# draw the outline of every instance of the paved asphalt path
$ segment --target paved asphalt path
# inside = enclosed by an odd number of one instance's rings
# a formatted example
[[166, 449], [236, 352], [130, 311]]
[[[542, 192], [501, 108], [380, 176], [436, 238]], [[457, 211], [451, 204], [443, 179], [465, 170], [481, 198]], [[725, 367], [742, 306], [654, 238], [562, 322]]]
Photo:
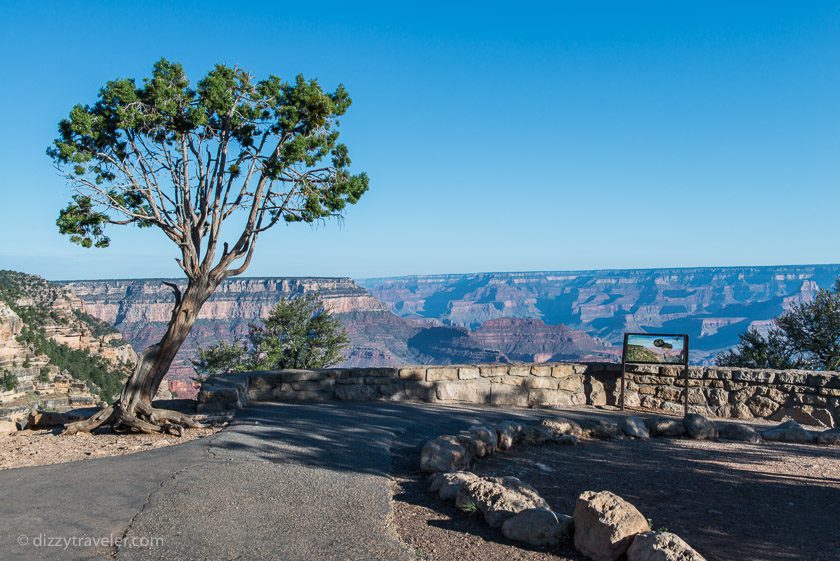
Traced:
[[[543, 415], [548, 412], [408, 404], [332, 402], [328, 403], [260, 404], [239, 412], [231, 427], [213, 436], [176, 446], [130, 455], [30, 468], [0, 470], [0, 561], [116, 559], [120, 561], [153, 560], [412, 561], [416, 556], [400, 542], [390, 522], [391, 446], [419, 449], [428, 438], [465, 428], [469, 424]], [[102, 544], [101, 539], [125, 540], [121, 545]]]

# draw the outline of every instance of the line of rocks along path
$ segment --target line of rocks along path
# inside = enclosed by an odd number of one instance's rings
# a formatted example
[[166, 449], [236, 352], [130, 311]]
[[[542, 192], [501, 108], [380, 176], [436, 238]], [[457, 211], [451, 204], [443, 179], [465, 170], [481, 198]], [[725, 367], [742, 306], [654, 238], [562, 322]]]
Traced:
[[[557, 411], [511, 410], [409, 404], [339, 403], [260, 404], [241, 411], [229, 428], [213, 436], [164, 449], [129, 455], [53, 465], [0, 471], [0, 558], [20, 560], [176, 560], [389, 561], [414, 560], [414, 554], [400, 542], [390, 522], [391, 445], [418, 448], [429, 438], [460, 430], [471, 424], [557, 415]], [[123, 539], [121, 547], [100, 543], [102, 539]], [[152, 547], [145, 546], [151, 539], [160, 540]]]

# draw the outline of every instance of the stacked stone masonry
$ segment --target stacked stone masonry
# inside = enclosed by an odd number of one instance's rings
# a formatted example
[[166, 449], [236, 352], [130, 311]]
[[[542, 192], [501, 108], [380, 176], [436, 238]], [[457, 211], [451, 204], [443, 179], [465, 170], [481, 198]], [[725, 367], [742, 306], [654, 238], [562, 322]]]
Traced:
[[[580, 405], [617, 405], [619, 401], [621, 365], [608, 363], [545, 363], [541, 364], [511, 364], [432, 366], [409, 366], [401, 368], [359, 368], [236, 373], [213, 377], [204, 383], [198, 397], [200, 411], [211, 411], [242, 407], [250, 401], [322, 401], [335, 400], [358, 401], [384, 400], [482, 404], [521, 407], [562, 407]], [[713, 417], [747, 419], [759, 418], [780, 421], [790, 417], [803, 424], [827, 427], [840, 426], [840, 372], [754, 370], [717, 367], [690, 367], [689, 372], [689, 411]], [[681, 367], [648, 365], [626, 365], [626, 403], [627, 407], [682, 415], [684, 381]]]

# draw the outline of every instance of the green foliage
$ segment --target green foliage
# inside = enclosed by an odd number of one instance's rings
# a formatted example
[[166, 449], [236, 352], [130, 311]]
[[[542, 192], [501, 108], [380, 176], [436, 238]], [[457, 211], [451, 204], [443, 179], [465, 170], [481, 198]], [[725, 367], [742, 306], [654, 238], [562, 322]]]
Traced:
[[[68, 318], [58, 313], [52, 306], [61, 291], [40, 277], [3, 269], [0, 273], [0, 300], [4, 301], [22, 319], [23, 325], [21, 333], [17, 338], [18, 342], [30, 347], [34, 353], [46, 355], [52, 364], [81, 380], [88, 381], [95, 385], [100, 396], [105, 401], [111, 401], [119, 392], [127, 372], [127, 367], [117, 368], [104, 359], [84, 350], [75, 350], [54, 341], [46, 335], [45, 326], [53, 324], [69, 324]], [[78, 310], [73, 310], [75, 319], [85, 324], [96, 337], [116, 332], [113, 328], [93, 317]], [[49, 368], [43, 367], [39, 375], [39, 381], [48, 381]], [[33, 304], [22, 305], [17, 302], [25, 298]], [[22, 367], [28, 367], [32, 364], [27, 356]]]
[[343, 357], [343, 351], [349, 343], [349, 339], [339, 320], [335, 318], [324, 310], [321, 301], [317, 295], [312, 294], [299, 297], [283, 299], [272, 308], [266, 321], [260, 325], [250, 325], [249, 339], [253, 352], [252, 369], [271, 370], [293, 368], [324, 368], [340, 362]]
[[0, 382], [4, 391], [12, 391], [16, 389], [18, 384], [17, 377], [12, 373], [4, 370], [0, 378]]
[[628, 345], [625, 360], [630, 363], [635, 362], [656, 362], [660, 361], [660, 357], [657, 354], [641, 345], [634, 345]]
[[44, 366], [40, 370], [38, 378], [38, 381], [44, 383], [49, 382], [49, 373], [50, 371], [48, 367]]
[[[139, 86], [134, 79], [117, 79], [105, 83], [93, 105], [76, 104], [59, 126], [59, 134], [47, 152], [79, 192], [59, 214], [57, 224], [60, 232], [84, 247], [108, 247], [110, 240], [104, 231], [107, 224], [131, 224], [141, 227], [156, 226], [166, 229], [171, 224], [167, 204], [189, 205], [206, 222], [206, 213], [215, 209], [249, 208], [249, 199], [256, 199], [255, 190], [238, 195], [237, 181], [247, 182], [256, 172], [266, 198], [265, 219], [260, 215], [259, 228], [280, 218], [290, 222], [311, 222], [340, 212], [348, 204], [355, 204], [369, 187], [366, 174], [350, 174], [348, 148], [338, 141], [338, 120], [352, 103], [343, 85], [328, 93], [318, 82], [299, 75], [289, 83], [274, 75], [258, 81], [241, 68], [218, 64], [193, 86], [181, 65], [162, 58], [154, 65], [150, 76]], [[195, 182], [183, 181], [183, 166], [191, 167], [197, 173], [211, 173]], [[289, 185], [295, 185], [295, 195], [284, 200]], [[178, 188], [193, 192], [187, 203], [187, 192], [177, 193]], [[184, 219], [172, 206], [169, 211]], [[197, 228], [203, 238], [208, 230]], [[220, 202], [219, 189], [225, 190]]]
[[[90, 329], [91, 336], [95, 338], [99, 338], [113, 334], [120, 332], [112, 326], [79, 309], [74, 309], [73, 313], [76, 318]], [[123, 346], [125, 342], [118, 339], [112, 339], [109, 343], [114, 347]]]
[[84, 350], [73, 349], [50, 339], [42, 329], [26, 325], [18, 337], [18, 341], [31, 346], [35, 353], [46, 355], [52, 364], [68, 372], [75, 378], [90, 382], [95, 385], [98, 390], [100, 398], [107, 402], [112, 402], [121, 390], [125, 374], [115, 369], [105, 360]]
[[831, 290], [821, 288], [813, 301], [799, 304], [791, 307], [775, 320], [775, 326], [765, 337], [753, 329], [742, 335], [740, 343], [735, 349], [719, 354], [715, 362], [722, 366], [738, 366], [756, 368], [804, 368], [835, 371], [840, 369], [840, 278]]
[[198, 357], [193, 363], [201, 376], [207, 376], [220, 373], [250, 370], [313, 369], [329, 367], [341, 361], [349, 339], [339, 320], [324, 310], [322, 303], [316, 294], [281, 299], [272, 309], [263, 323], [249, 325], [248, 343], [237, 340], [230, 344], [223, 342], [206, 349], [200, 349]]
[[471, 499], [466, 501], [458, 503], [458, 508], [466, 514], [471, 516], [476, 515], [480, 512], [480, 508], [477, 502]]
[[23, 368], [27, 368], [31, 367], [31, 362], [28, 356], [24, 359], [24, 361], [22, 365]]
[[765, 368], [774, 369], [788, 369], [802, 367], [803, 363], [783, 332], [777, 328], [771, 329], [766, 337], [751, 327], [747, 332], [741, 334], [739, 344], [734, 348], [716, 355], [715, 363], [719, 366], [741, 367], [761, 369]]
[[248, 369], [249, 353], [247, 345], [238, 339], [231, 343], [221, 341], [216, 345], [206, 348], [199, 348], [197, 352], [198, 358], [191, 361], [199, 375], [193, 379], [197, 382], [202, 383], [209, 377], [213, 375], [231, 372], [240, 372]]

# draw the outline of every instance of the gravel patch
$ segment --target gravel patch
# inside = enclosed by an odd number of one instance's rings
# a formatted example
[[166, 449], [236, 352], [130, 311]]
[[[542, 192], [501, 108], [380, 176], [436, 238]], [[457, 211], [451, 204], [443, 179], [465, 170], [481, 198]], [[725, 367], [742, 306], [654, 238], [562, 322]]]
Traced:
[[[512, 475], [535, 487], [557, 512], [572, 514], [577, 497], [585, 490], [610, 490], [635, 505], [647, 517], [652, 519], [654, 529], [666, 529], [682, 537], [710, 561], [788, 561], [840, 561], [837, 506], [840, 502], [840, 448], [787, 444], [752, 444], [681, 439], [654, 439], [650, 440], [586, 441], [577, 446], [521, 446], [479, 461], [472, 468], [476, 474], [497, 476]], [[489, 529], [478, 516], [469, 517], [427, 491], [428, 481], [416, 472], [416, 454], [413, 469], [407, 457], [396, 457], [395, 519], [402, 539], [418, 551], [418, 558], [440, 561], [476, 560], [499, 561], [518, 559], [532, 561], [585, 559], [566, 543], [553, 549], [523, 548]]]
[[221, 428], [186, 429], [183, 437], [158, 434], [120, 434], [112, 433], [61, 435], [49, 430], [33, 431], [27, 430], [8, 435], [0, 436], [0, 469], [36, 466], [129, 454], [180, 444], [217, 433]]

